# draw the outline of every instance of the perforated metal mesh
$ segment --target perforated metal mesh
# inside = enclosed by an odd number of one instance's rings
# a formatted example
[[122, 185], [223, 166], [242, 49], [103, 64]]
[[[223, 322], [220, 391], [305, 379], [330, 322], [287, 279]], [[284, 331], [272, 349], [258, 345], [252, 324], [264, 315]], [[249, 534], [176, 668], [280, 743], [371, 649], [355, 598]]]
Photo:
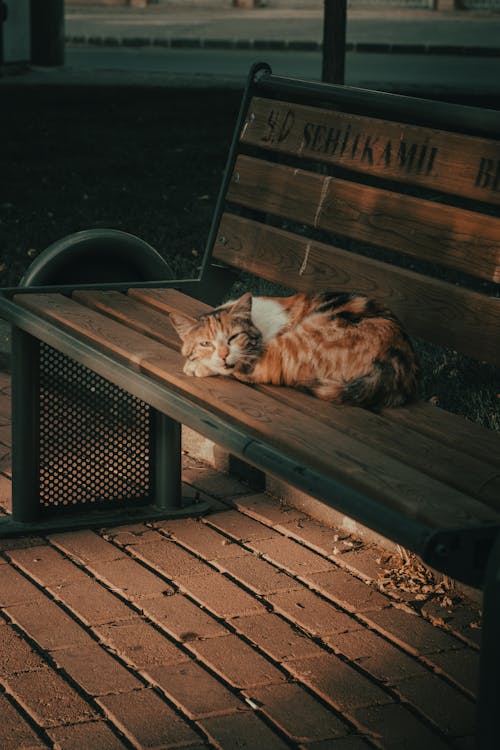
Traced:
[[40, 500], [42, 509], [68, 508], [92, 504], [108, 508], [112, 504], [137, 504], [150, 501], [152, 491], [150, 435], [151, 410], [148, 405], [71, 359], [42, 343], [40, 357]]

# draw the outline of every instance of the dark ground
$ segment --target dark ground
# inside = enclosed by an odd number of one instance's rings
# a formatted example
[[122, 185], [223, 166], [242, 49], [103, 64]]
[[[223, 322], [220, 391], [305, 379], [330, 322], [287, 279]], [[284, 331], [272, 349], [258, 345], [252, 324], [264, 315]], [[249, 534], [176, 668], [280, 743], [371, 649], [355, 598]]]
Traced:
[[[166, 257], [178, 278], [195, 276], [202, 256], [240, 98], [240, 91], [221, 90], [109, 88], [13, 87], [0, 89], [0, 286], [15, 286], [34, 257], [55, 240], [84, 228], [111, 227], [140, 236]], [[418, 345], [423, 368], [423, 397], [500, 431], [500, 376], [494, 368], [462, 358], [454, 353]]]
[[180, 276], [192, 275], [202, 255], [240, 97], [236, 91], [151, 90], [125, 89], [45, 88], [4, 88], [0, 93], [0, 136], [3, 147], [0, 152], [0, 245], [2, 257], [1, 285], [15, 285], [32, 258], [53, 241], [78, 230], [99, 227], [110, 227], [133, 233], [146, 240], [167, 257]]

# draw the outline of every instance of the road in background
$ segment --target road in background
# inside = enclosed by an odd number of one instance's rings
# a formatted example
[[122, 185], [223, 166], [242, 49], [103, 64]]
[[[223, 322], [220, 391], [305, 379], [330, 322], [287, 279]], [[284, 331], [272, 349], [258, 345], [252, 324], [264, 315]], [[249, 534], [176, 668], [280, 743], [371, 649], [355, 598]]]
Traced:
[[[242, 86], [251, 64], [257, 60], [269, 62], [276, 74], [319, 81], [321, 68], [321, 54], [317, 52], [258, 50], [132, 48], [68, 47], [64, 73], [56, 69], [37, 69], [28, 76], [15, 77], [18, 84], [25, 78], [49, 83], [58, 81], [70, 83], [86, 82], [107, 85], [111, 76], [116, 85], [138, 84], [145, 85], [219, 85]], [[492, 105], [500, 102], [500, 58], [434, 55], [347, 53], [346, 84], [389, 91], [463, 92], [492, 97]]]

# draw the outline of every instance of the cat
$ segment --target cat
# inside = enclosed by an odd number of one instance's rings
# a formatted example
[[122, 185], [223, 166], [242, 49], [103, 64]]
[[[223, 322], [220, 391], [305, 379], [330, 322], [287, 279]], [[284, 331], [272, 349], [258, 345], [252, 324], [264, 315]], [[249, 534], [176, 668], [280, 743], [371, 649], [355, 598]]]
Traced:
[[325, 291], [311, 294], [298, 293], [287, 297], [254, 297], [248, 292], [195, 319], [174, 312], [169, 316], [182, 342], [182, 354], [187, 358], [183, 369], [186, 374], [201, 377], [216, 375], [231, 376], [246, 383], [262, 383], [294, 387], [335, 403], [354, 405], [374, 410], [401, 405], [416, 398], [418, 383], [418, 368], [413, 347], [397, 318], [376, 301], [361, 294]]

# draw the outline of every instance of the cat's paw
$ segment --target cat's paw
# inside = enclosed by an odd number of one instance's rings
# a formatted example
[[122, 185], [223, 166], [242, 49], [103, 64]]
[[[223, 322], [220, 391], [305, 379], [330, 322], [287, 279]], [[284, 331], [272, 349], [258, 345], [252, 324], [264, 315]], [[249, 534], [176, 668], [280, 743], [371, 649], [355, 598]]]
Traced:
[[207, 377], [215, 374], [214, 372], [208, 368], [205, 364], [195, 361], [187, 360], [185, 364], [183, 369], [184, 373], [191, 376], [200, 377]]

